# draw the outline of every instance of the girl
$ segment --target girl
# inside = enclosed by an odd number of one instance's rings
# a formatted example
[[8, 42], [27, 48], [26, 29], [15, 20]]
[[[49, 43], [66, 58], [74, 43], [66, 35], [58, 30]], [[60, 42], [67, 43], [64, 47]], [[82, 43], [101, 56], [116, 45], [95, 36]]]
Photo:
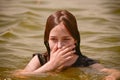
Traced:
[[65, 10], [60, 10], [62, 11], [58, 11], [48, 17], [46, 24], [45, 32], [44, 37], [44, 43], [47, 49], [47, 52], [43, 54], [36, 54], [32, 55], [34, 56], [28, 64], [23, 70], [19, 71], [19, 75], [23, 75], [36, 74], [44, 73], [54, 71], [60, 71], [66, 68], [71, 67], [90, 67], [98, 70], [104, 72], [108, 73], [108, 76], [106, 76], [105, 80], [115, 80], [120, 77], [120, 72], [114, 69], [109, 69], [104, 67], [96, 61], [85, 56], [81, 53], [80, 48], [80, 37], [77, 25], [76, 18], [69, 12]]

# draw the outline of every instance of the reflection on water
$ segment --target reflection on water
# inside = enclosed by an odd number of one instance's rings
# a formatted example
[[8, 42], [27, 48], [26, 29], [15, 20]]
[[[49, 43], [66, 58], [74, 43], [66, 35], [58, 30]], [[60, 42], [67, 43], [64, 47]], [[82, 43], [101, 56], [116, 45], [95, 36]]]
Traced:
[[[84, 54], [90, 57], [98, 60], [107, 67], [111, 67], [113, 68], [120, 69], [120, 61], [119, 63], [120, 57], [120, 22], [119, 24], [120, 18], [120, 1], [118, 0], [94, 0], [90, 1], [86, 0], [74, 0], [76, 1], [70, 0], [61, 0], [60, 2], [55, 0], [4, 0], [0, 0], [0, 80], [11, 80], [13, 79], [18, 80], [18, 78], [14, 78], [9, 75], [12, 70], [19, 69], [25, 67], [25, 66], [31, 58], [31, 54], [38, 52], [43, 52], [46, 50], [43, 43], [44, 28], [47, 17], [52, 13], [57, 10], [62, 9], [66, 9], [70, 11], [76, 16], [81, 36], [81, 49], [83, 53]], [[101, 80], [102, 75], [101, 73], [97, 74], [93, 71], [89, 71], [91, 70], [86, 68], [84, 69], [69, 69], [66, 71], [60, 73], [53, 76], [35, 77], [30, 78], [33, 80], [33, 79], [38, 80], [36, 79], [45, 80], [79, 80]], [[25, 79], [20, 79], [23, 80]]]

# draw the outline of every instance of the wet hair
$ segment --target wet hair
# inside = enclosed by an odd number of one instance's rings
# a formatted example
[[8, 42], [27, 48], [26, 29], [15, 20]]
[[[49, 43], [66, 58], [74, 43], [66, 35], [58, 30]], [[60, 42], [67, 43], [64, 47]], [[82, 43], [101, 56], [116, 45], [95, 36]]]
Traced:
[[76, 45], [75, 43], [76, 46], [75, 51], [76, 49], [76, 54], [80, 56], [82, 56], [80, 49], [80, 35], [78, 29], [77, 22], [75, 16], [74, 16], [69, 12], [66, 10], [61, 10], [59, 11], [58, 11], [50, 15], [47, 20], [45, 29], [44, 38], [44, 43], [47, 49], [48, 54], [50, 55], [50, 50], [49, 43], [48, 43], [50, 31], [56, 26], [62, 22], [65, 26], [67, 30], [68, 30], [71, 36], [76, 40]]

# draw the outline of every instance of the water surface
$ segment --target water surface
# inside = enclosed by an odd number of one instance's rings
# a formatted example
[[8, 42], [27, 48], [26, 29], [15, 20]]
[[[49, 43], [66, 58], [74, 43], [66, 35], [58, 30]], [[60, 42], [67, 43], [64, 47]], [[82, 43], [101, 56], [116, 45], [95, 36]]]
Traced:
[[18, 69], [24, 68], [31, 58], [33, 53], [46, 51], [46, 49], [43, 43], [44, 28], [46, 20], [49, 15], [57, 10], [64, 9], [68, 10], [76, 16], [78, 24], [81, 37], [81, 50], [83, 54], [89, 57], [100, 61], [100, 63], [104, 65], [106, 67], [118, 69], [120, 70], [120, 17], [120, 0], [59, 0], [61, 1], [55, 0], [0, 0], [0, 80], [53, 80], [101, 80], [102, 77], [103, 79], [104, 74], [102, 73], [97, 72], [88, 68], [71, 68], [57, 74], [50, 75], [34, 76], [23, 79], [10, 76], [11, 71]]

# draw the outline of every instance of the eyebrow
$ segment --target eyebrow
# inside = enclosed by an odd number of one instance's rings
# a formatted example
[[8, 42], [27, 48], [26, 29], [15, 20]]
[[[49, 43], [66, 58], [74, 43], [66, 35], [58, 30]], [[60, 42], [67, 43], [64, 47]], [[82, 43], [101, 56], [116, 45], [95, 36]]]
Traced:
[[[68, 38], [72, 36], [64, 36], [62, 37], [67, 37]], [[52, 37], [57, 37], [55, 36], [49, 36]]]

